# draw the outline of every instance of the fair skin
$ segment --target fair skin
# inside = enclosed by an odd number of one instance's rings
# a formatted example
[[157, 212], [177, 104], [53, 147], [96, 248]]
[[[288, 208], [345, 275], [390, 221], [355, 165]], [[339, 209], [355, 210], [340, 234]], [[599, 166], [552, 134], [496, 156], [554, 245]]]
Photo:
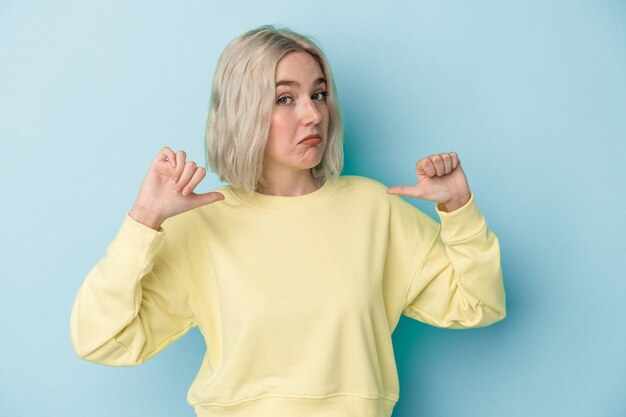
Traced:
[[469, 202], [471, 195], [470, 189], [459, 159], [455, 152], [449, 152], [431, 155], [418, 161], [416, 165], [416, 173], [418, 181], [417, 185], [413, 186], [395, 186], [388, 189], [387, 193], [401, 195], [428, 200], [441, 203], [445, 212], [451, 212], [463, 206]]
[[[264, 159], [263, 177], [265, 181], [257, 186], [257, 191], [264, 194], [282, 196], [296, 196], [310, 193], [322, 186], [323, 180], [314, 178], [311, 169], [320, 163], [326, 146], [329, 117], [326, 99], [326, 81], [320, 66], [312, 56], [304, 52], [292, 52], [282, 58], [275, 69], [276, 85], [275, 105], [271, 120]], [[224, 199], [222, 193], [214, 192], [196, 194], [194, 190], [206, 174], [206, 170], [192, 161], [186, 161], [186, 153], [182, 150], [176, 152], [165, 146], [153, 161], [145, 177], [129, 215], [137, 221], [156, 230], [168, 218], [192, 209]], [[395, 186], [388, 189], [388, 193], [413, 197], [442, 203], [444, 211], [451, 212], [461, 207], [469, 201], [471, 193], [457, 154], [453, 151], [429, 156], [418, 161], [416, 166], [417, 186]]]
[[321, 162], [327, 142], [329, 115], [326, 99], [326, 83], [324, 75], [317, 61], [307, 52], [292, 52], [284, 56], [279, 62], [275, 70], [276, 89], [274, 110], [272, 115], [264, 158], [263, 177], [266, 181], [257, 187], [258, 192], [270, 195], [293, 196], [307, 194], [319, 188], [323, 181], [314, 178], [311, 170]]
[[182, 150], [175, 153], [168, 147], [164, 147], [153, 161], [144, 179], [137, 197], [133, 206], [129, 213], [132, 218], [141, 223], [158, 231], [161, 224], [168, 218], [189, 210], [224, 199], [222, 193], [214, 192], [199, 194], [192, 192], [195, 188], [206, 175], [206, 171], [203, 167], [199, 167], [192, 161], [186, 161], [186, 153]]

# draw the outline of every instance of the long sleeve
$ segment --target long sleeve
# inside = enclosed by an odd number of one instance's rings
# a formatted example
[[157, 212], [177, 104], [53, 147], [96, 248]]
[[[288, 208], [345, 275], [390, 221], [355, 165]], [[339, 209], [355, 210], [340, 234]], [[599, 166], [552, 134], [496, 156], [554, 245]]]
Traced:
[[405, 202], [396, 202], [396, 213], [400, 218], [395, 228], [402, 228], [403, 239], [408, 241], [407, 230], [414, 234], [413, 241], [418, 240], [418, 245], [405, 243], [410, 249], [405, 253], [413, 259], [409, 263], [413, 268], [407, 275], [409, 279], [402, 314], [425, 323], [439, 327], [452, 328], [483, 327], [503, 319], [506, 315], [505, 296], [501, 269], [499, 244], [497, 238], [488, 227], [482, 214], [477, 208], [472, 194], [470, 200], [462, 207], [450, 213], [444, 212], [438, 204], [436, 209], [441, 221], [441, 225]]
[[115, 238], [109, 245], [105, 255], [89, 272], [78, 292], [73, 305], [70, 330], [72, 342], [77, 355], [90, 361], [113, 366], [129, 366], [139, 364], [158, 353], [196, 324], [192, 306], [192, 299], [177, 271], [161, 256], [167, 231], [157, 231], [137, 222], [127, 214]]

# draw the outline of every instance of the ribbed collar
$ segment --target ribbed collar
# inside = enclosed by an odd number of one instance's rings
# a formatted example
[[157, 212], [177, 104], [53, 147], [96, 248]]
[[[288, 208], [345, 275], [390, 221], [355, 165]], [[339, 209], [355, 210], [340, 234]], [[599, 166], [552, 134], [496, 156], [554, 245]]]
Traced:
[[285, 212], [294, 211], [305, 211], [317, 206], [331, 198], [335, 194], [339, 187], [339, 177], [333, 176], [329, 176], [321, 187], [310, 193], [299, 196], [276, 196], [263, 194], [255, 191], [252, 195], [248, 194], [243, 188], [230, 186], [226, 187], [232, 194], [235, 198], [248, 205], [264, 210]]

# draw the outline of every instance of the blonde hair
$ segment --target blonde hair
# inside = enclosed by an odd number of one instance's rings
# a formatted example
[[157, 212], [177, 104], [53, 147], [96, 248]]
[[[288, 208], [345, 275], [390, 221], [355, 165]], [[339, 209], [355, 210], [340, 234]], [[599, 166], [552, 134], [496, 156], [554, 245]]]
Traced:
[[316, 178], [340, 175], [343, 165], [343, 125], [334, 83], [328, 62], [322, 51], [311, 39], [287, 29], [266, 25], [242, 34], [229, 43], [221, 55], [215, 71], [206, 127], [205, 154], [208, 167], [219, 176], [220, 181], [227, 182], [236, 187], [242, 187], [251, 194], [262, 180], [263, 160], [274, 105], [275, 89], [275, 72], [278, 62], [289, 52], [306, 52], [313, 56], [319, 64], [326, 79], [328, 96], [327, 101], [329, 117], [327, 145], [320, 163], [311, 170]]

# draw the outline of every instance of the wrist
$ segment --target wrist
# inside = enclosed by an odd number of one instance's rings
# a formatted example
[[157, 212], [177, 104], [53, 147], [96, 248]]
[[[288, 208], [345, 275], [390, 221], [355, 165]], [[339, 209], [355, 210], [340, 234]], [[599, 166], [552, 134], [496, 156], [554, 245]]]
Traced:
[[159, 230], [160, 227], [164, 219], [160, 216], [151, 211], [134, 205], [128, 213], [131, 218], [140, 223], [155, 230]]
[[446, 212], [451, 212], [456, 210], [464, 206], [470, 201], [471, 195], [472, 194], [469, 194], [461, 198], [455, 199], [445, 203], [441, 203], [441, 208]]

